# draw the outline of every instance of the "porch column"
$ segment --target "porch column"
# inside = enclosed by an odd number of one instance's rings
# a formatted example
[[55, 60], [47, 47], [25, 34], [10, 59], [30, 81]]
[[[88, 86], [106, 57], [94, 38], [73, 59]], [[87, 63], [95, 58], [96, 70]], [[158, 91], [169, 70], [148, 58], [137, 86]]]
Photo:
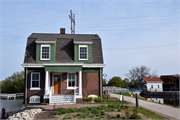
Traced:
[[46, 71], [45, 82], [45, 95], [49, 95], [49, 91], [50, 83], [49, 77], [50, 79], [49, 71]]
[[82, 71], [79, 71], [79, 79], [78, 84], [79, 82], [78, 86], [79, 84], [79, 95], [82, 95]]

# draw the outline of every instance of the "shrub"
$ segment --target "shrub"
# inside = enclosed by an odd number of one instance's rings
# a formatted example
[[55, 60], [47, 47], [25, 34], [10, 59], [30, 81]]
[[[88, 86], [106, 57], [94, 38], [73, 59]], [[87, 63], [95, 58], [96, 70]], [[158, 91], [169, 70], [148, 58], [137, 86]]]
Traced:
[[108, 105], [108, 108], [111, 108], [111, 105]]
[[79, 111], [83, 111], [85, 109], [82, 107], [77, 110]]
[[91, 115], [89, 116], [93, 118], [95, 116], [96, 115]]
[[89, 110], [85, 107], [83, 110], [83, 112], [87, 112]]
[[78, 112], [77, 116], [81, 116], [83, 114], [79, 113]]
[[103, 102], [103, 100], [100, 96], [99, 99], [98, 97], [96, 102]]
[[68, 113], [72, 112], [76, 112], [76, 110], [72, 108], [69, 108], [68, 111]]
[[83, 115], [80, 117], [85, 118], [88, 116], [83, 114]]
[[117, 114], [117, 118], [120, 118], [121, 117], [120, 114]]
[[135, 106], [132, 111], [134, 115], [135, 113], [137, 115], [139, 113], [137, 108]]
[[93, 97], [87, 97], [89, 98], [86, 100], [91, 101], [93, 100]]
[[122, 108], [118, 108], [118, 112], [119, 112], [123, 110]]
[[110, 115], [107, 115], [107, 117], [110, 117]]
[[101, 111], [101, 115], [105, 115], [105, 112], [103, 111]]
[[116, 111], [113, 109], [111, 109], [111, 111]]
[[96, 103], [98, 98], [96, 97], [95, 97], [94, 100]]
[[136, 114], [133, 114], [128, 118], [133, 119], [142, 119], [142, 117]]
[[70, 111], [64, 108], [57, 108], [57, 110], [55, 112], [56, 115], [65, 114], [66, 113], [70, 113]]
[[73, 117], [67, 117], [67, 119], [71, 119]]
[[89, 112], [85, 114], [88, 116], [91, 114]]

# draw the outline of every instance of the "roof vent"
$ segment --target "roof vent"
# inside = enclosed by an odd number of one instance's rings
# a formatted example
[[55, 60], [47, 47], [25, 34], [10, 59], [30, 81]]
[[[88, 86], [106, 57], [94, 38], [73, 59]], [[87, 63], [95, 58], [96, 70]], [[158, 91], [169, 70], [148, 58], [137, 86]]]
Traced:
[[60, 28], [60, 34], [65, 34], [65, 28]]

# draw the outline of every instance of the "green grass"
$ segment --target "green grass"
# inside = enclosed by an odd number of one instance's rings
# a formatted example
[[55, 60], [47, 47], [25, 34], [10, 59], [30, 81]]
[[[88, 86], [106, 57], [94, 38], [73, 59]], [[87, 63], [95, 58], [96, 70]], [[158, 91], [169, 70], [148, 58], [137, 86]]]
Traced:
[[[122, 95], [127, 96], [132, 96], [128, 93], [130, 92], [122, 92]], [[119, 94], [120, 96], [120, 92], [112, 92], [115, 94]]]
[[156, 119], [165, 119], [165, 118], [155, 113], [145, 109], [141, 107], [138, 109], [139, 113], [141, 113], [147, 117], [149, 118]]

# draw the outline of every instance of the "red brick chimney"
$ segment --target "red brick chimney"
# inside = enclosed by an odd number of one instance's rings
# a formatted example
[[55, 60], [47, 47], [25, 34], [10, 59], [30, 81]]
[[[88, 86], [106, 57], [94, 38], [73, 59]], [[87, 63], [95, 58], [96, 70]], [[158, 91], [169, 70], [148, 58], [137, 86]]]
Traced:
[[65, 34], [65, 28], [60, 28], [60, 34]]

